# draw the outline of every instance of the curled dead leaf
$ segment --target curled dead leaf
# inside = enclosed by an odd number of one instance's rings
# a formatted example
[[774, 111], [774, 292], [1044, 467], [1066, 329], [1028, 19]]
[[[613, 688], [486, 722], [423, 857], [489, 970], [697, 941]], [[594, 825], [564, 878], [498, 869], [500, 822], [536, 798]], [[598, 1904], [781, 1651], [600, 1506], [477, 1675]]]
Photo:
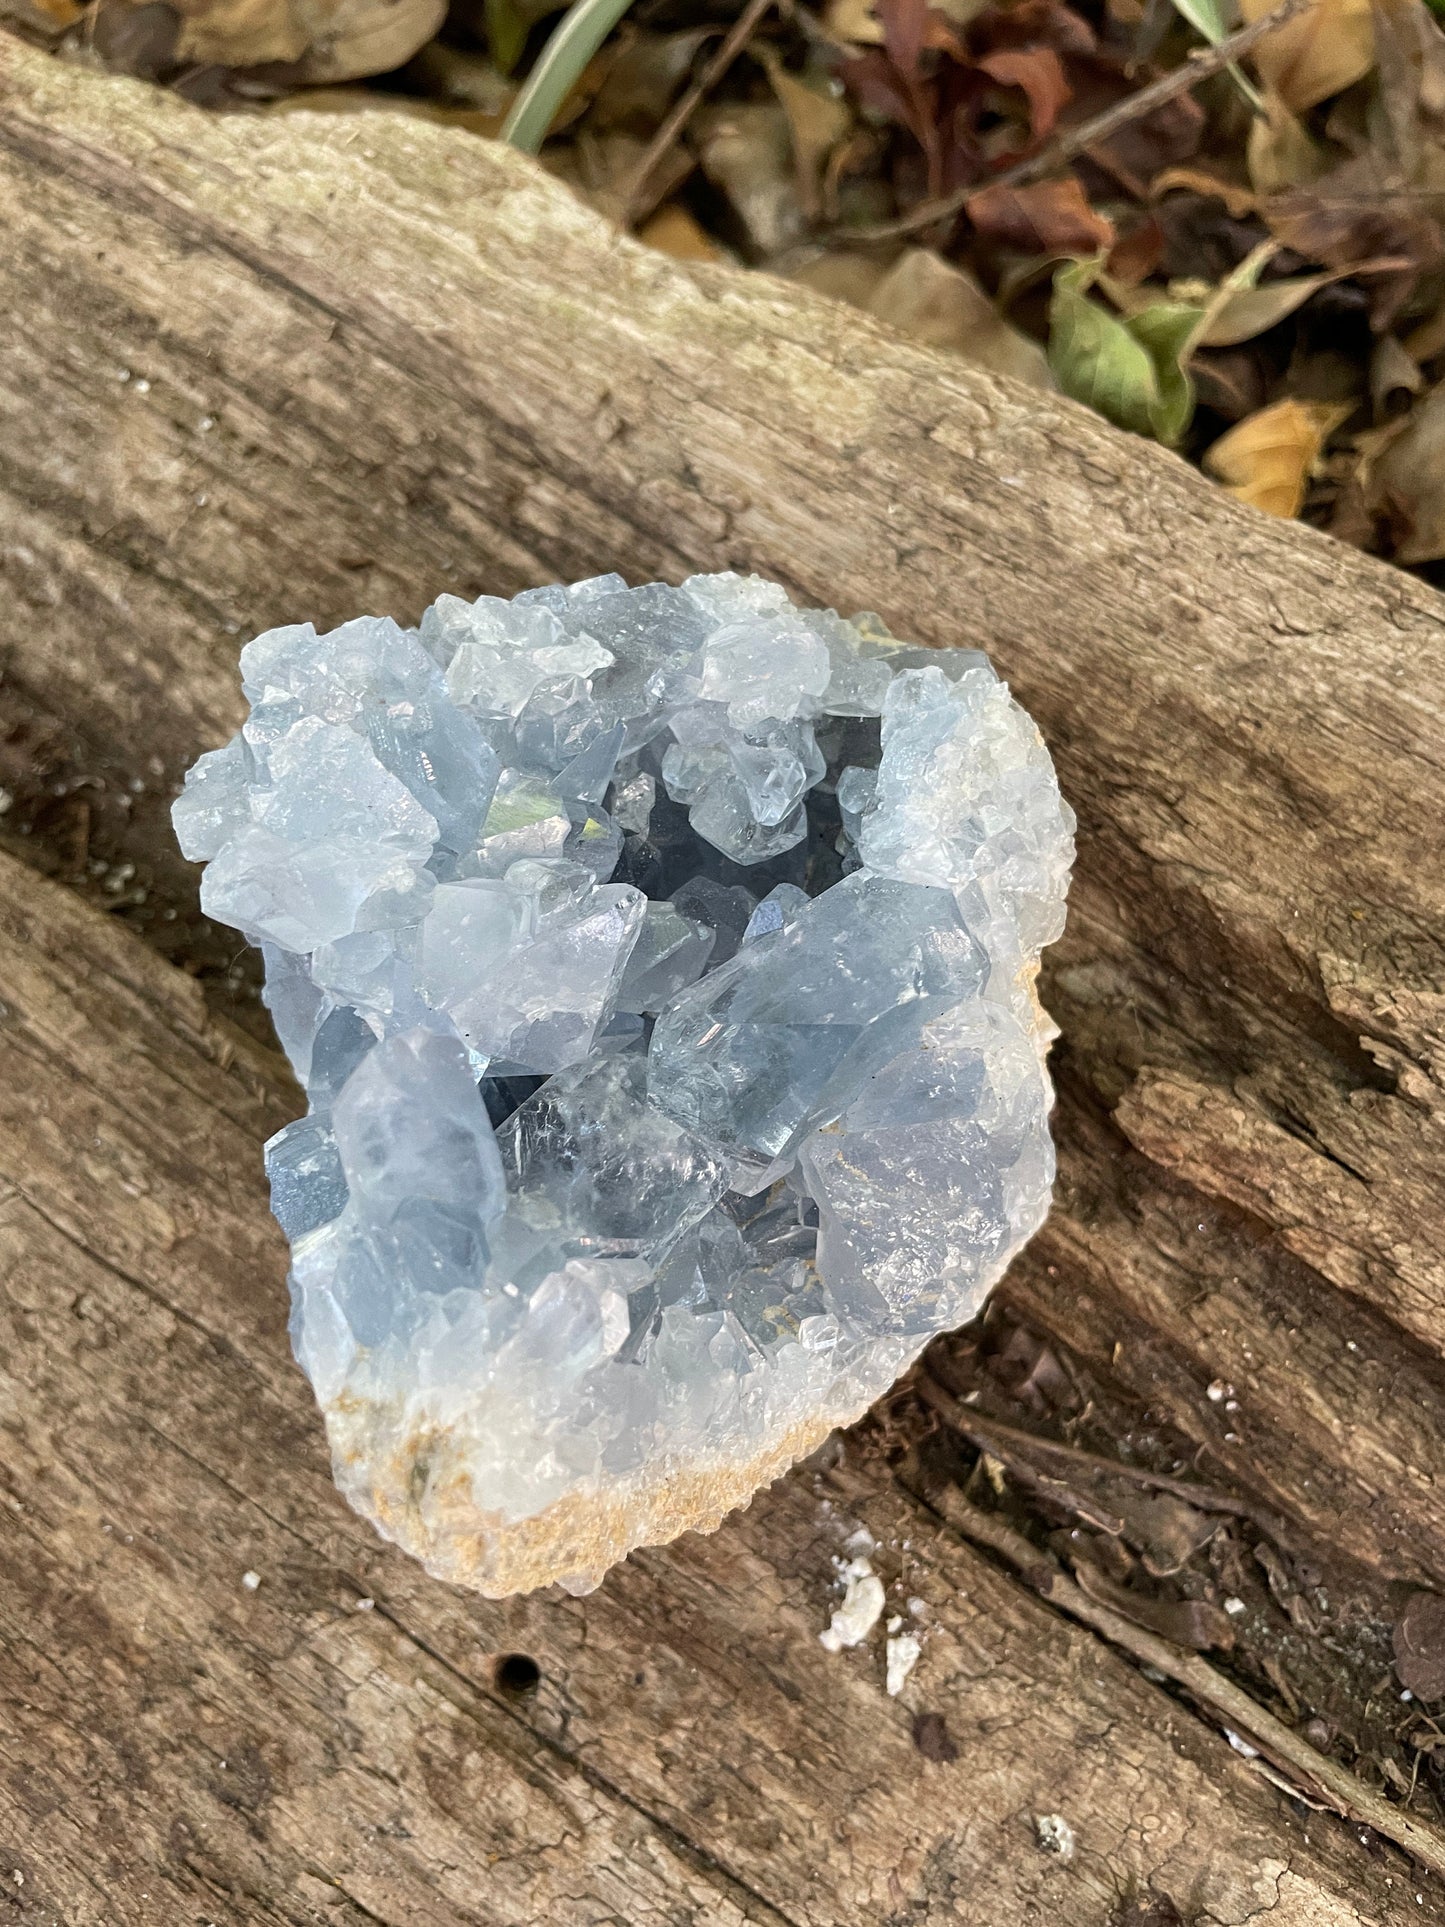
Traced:
[[1150, 184], [1151, 198], [1157, 199], [1172, 191], [1186, 191], [1220, 199], [1232, 219], [1240, 220], [1254, 213], [1257, 207], [1257, 196], [1253, 190], [1241, 184], [1225, 180], [1202, 168], [1175, 166], [1163, 169]]
[[1020, 48], [1003, 48], [981, 56], [976, 63], [980, 71], [999, 84], [1019, 88], [1027, 98], [1033, 138], [1042, 141], [1053, 129], [1062, 108], [1073, 96], [1058, 54], [1050, 47], [1033, 46]]
[[1303, 505], [1308, 481], [1328, 436], [1351, 411], [1351, 404], [1308, 402], [1286, 399], [1256, 412], [1234, 426], [1204, 453], [1203, 464], [1236, 498], [1272, 515], [1293, 520]]
[[1304, 277], [1294, 277], [1232, 292], [1218, 306], [1201, 334], [1199, 346], [1207, 348], [1232, 346], [1254, 338], [1285, 319], [1334, 277], [1326, 274]]
[[1109, 279], [1123, 289], [1137, 288], [1159, 267], [1166, 245], [1164, 232], [1156, 217], [1150, 214], [1118, 238], [1108, 252], [1106, 271]]
[[[1256, 43], [1251, 56], [1266, 88], [1274, 93], [1291, 113], [1299, 114], [1345, 89], [1371, 70], [1375, 57], [1374, 34], [1371, 0], [1312, 0], [1309, 6]], [[1276, 0], [1241, 0], [1241, 16], [1250, 24], [1269, 13]]]
[[915, 339], [1036, 387], [1054, 387], [1043, 348], [1003, 319], [980, 284], [966, 271], [924, 248], [906, 248], [889, 264], [874, 255], [845, 250], [824, 251], [792, 269], [787, 278], [869, 313]]

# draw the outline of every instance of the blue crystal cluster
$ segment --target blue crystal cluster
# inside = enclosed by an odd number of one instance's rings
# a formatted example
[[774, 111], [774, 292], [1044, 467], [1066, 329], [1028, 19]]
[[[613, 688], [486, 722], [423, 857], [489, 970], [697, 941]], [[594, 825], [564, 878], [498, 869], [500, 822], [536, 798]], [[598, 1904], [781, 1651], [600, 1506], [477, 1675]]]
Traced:
[[205, 862], [202, 905], [264, 949], [267, 1001], [310, 1108], [266, 1147], [275, 1211], [292, 1245], [293, 1344], [325, 1410], [339, 1483], [355, 1505], [440, 1574], [497, 1594], [557, 1580], [585, 1587], [631, 1546], [708, 1524], [882, 1392], [931, 1334], [966, 1319], [1046, 1212], [1053, 1177], [1046, 1022], [1032, 990], [1040, 949], [1061, 931], [1074, 828], [1038, 732], [978, 651], [909, 648], [873, 619], [800, 609], [772, 582], [727, 574], [630, 589], [616, 576], [472, 602], [442, 595], [415, 630], [367, 617], [320, 636], [308, 623], [267, 632], [241, 653], [248, 722], [191, 770], [173, 816], [185, 855]]

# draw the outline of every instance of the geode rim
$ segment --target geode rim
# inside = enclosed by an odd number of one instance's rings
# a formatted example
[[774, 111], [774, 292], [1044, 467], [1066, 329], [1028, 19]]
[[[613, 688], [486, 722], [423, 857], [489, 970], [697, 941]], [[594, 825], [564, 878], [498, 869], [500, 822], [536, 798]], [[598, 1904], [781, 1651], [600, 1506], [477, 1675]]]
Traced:
[[184, 854], [206, 862], [202, 907], [263, 947], [269, 1005], [310, 1107], [266, 1146], [274, 1209], [292, 1245], [293, 1346], [324, 1411], [337, 1482], [353, 1506], [439, 1576], [498, 1597], [556, 1582], [581, 1592], [633, 1547], [705, 1529], [875, 1401], [935, 1333], [968, 1318], [1046, 1213], [1053, 1176], [1047, 1048], [1054, 1032], [1033, 991], [1041, 948], [1061, 930], [1074, 827], [1037, 730], [978, 651], [912, 649], [869, 617], [797, 609], [777, 584], [728, 574], [630, 589], [617, 576], [470, 603], [442, 595], [414, 631], [367, 616], [320, 636], [309, 623], [267, 632], [241, 652], [248, 723], [193, 767], [173, 814]]

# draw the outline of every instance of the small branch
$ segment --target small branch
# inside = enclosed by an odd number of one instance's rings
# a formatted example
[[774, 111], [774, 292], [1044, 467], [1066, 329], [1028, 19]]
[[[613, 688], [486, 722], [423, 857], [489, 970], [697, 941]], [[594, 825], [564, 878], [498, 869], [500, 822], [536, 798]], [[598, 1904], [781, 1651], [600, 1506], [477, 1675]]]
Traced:
[[1213, 46], [1198, 49], [1177, 67], [1074, 128], [1066, 129], [1041, 149], [995, 177], [974, 183], [920, 206], [896, 221], [856, 231], [845, 238], [872, 241], [904, 236], [959, 214], [973, 197], [987, 188], [1023, 186], [1053, 172], [1133, 121], [1147, 115], [1233, 63], [1310, 4], [1313, 0], [1283, 0], [1270, 13], [1230, 34]]
[[632, 174], [622, 184], [617, 193], [621, 224], [630, 228], [653, 211], [646, 192], [649, 181], [708, 92], [717, 85], [743, 49], [775, 0], [751, 0], [691, 86], [685, 91], [656, 132]]
[[951, 1428], [997, 1458], [1044, 1456], [1062, 1464], [1171, 1494], [1202, 1511], [1229, 1514], [1251, 1520], [1280, 1546], [1293, 1550], [1297, 1536], [1277, 1514], [1211, 1486], [1134, 1466], [1030, 1433], [988, 1416], [965, 1404], [927, 1368], [918, 1369], [911, 1383]]
[[1396, 1842], [1422, 1866], [1445, 1875], [1445, 1838], [1364, 1784], [1338, 1762], [1321, 1753], [1204, 1660], [1155, 1635], [1091, 1598], [1061, 1571], [1051, 1557], [997, 1517], [971, 1504], [957, 1487], [931, 1485], [919, 1496], [961, 1536], [1002, 1558], [1044, 1600], [1123, 1651], [1140, 1664], [1160, 1672], [1221, 1721], [1228, 1732], [1241, 1736], [1301, 1788], [1307, 1798]]

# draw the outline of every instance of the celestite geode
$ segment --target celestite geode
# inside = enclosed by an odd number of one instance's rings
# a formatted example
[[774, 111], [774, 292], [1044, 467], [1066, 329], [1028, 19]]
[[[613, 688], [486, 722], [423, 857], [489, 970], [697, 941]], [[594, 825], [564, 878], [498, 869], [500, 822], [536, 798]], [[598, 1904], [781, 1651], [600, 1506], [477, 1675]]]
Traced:
[[1074, 826], [1038, 732], [979, 652], [919, 650], [893, 640], [876, 618], [797, 609], [774, 583], [727, 574], [630, 589], [616, 576], [470, 603], [442, 595], [414, 631], [365, 617], [319, 637], [309, 624], [269, 631], [241, 653], [250, 718], [231, 743], [196, 762], [173, 814], [185, 855], [206, 861], [203, 907], [264, 948], [268, 1003], [311, 1108], [266, 1147], [275, 1211], [292, 1245], [293, 1341], [325, 1414], [338, 1483], [354, 1506], [438, 1575], [498, 1596], [553, 1582], [585, 1590], [631, 1547], [706, 1528], [881, 1394], [935, 1332], [966, 1320], [1046, 1213], [1053, 1175], [1047, 1021], [1033, 990], [1040, 950], [1061, 932]]

